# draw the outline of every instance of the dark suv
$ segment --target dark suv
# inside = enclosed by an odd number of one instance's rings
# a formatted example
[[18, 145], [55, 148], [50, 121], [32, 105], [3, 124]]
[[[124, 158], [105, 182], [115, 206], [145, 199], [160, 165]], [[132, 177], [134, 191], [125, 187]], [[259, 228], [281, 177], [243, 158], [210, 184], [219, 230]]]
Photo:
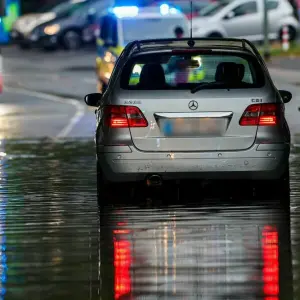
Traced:
[[41, 47], [45, 49], [55, 49], [61, 47], [68, 50], [74, 50], [80, 48], [83, 44], [93, 42], [95, 39], [93, 25], [98, 18], [111, 6], [112, 0], [70, 0], [60, 5], [61, 9], [57, 9], [55, 12], [51, 11], [40, 16], [30, 22], [28, 21], [26, 25], [18, 26], [18, 23], [15, 24], [11, 34], [13, 40], [19, 44], [26, 45], [29, 47]]

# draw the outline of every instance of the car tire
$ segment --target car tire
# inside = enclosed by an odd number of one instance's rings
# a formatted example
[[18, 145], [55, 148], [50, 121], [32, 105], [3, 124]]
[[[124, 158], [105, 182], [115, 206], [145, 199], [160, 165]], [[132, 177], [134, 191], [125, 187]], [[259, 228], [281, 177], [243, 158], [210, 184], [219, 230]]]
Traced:
[[117, 200], [119, 204], [120, 203], [127, 203], [127, 201], [134, 198], [135, 194], [134, 195], [135, 190], [134, 190], [132, 185], [127, 183], [120, 182], [111, 182], [106, 179], [101, 169], [99, 161], [97, 161], [97, 193], [98, 203], [100, 207], [109, 206], [113, 205]]
[[256, 197], [258, 197], [262, 200], [279, 200], [280, 206], [285, 210], [289, 210], [290, 208], [290, 183], [289, 168], [287, 168], [284, 173], [279, 179], [275, 180], [267, 180], [256, 183], [255, 188], [255, 193]]
[[20, 43], [19, 46], [20, 49], [23, 50], [29, 50], [31, 48], [30, 45], [31, 44], [25, 43]]
[[212, 32], [214, 33], [211, 33], [206, 37], [211, 38], [223, 38], [223, 35], [221, 33], [217, 32]]
[[44, 51], [49, 52], [57, 50], [57, 46], [53, 45], [54, 46], [45, 46], [43, 47]]
[[[289, 40], [290, 41], [292, 42], [296, 40], [297, 36], [297, 32], [295, 28], [291, 26], [288, 26]], [[281, 43], [283, 39], [282, 38], [283, 27], [282, 27], [279, 32], [279, 39]]]
[[82, 45], [82, 38], [80, 32], [75, 30], [67, 30], [63, 35], [61, 39], [63, 48], [66, 50], [78, 50]]

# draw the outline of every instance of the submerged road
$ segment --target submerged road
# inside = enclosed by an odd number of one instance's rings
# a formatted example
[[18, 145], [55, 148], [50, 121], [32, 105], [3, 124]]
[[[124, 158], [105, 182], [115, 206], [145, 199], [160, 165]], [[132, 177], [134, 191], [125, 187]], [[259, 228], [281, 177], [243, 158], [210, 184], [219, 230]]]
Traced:
[[[200, 202], [197, 195], [189, 199], [189, 203], [177, 203], [174, 198], [152, 203], [132, 203], [120, 204], [100, 212], [97, 205], [95, 160], [93, 140], [94, 126], [94, 113], [72, 97], [62, 98], [57, 91], [64, 88], [65, 82], [58, 81], [49, 91], [34, 92], [35, 79], [31, 76], [35, 65], [31, 53], [23, 55], [22, 70], [18, 75], [15, 70], [16, 58], [7, 60], [5, 68], [10, 75], [5, 93], [0, 98], [0, 299], [58, 300], [63, 299], [100, 299], [104, 300], [123, 299], [194, 299], [217, 300], [233, 299], [290, 300], [299, 298], [300, 254], [300, 156], [296, 146], [291, 157], [291, 213], [284, 212], [275, 202], [251, 201], [242, 198], [235, 200], [208, 197]], [[291, 90], [294, 94], [293, 102], [286, 106], [286, 114], [293, 133], [293, 142], [297, 147], [300, 125], [298, 107], [300, 103], [299, 88], [285, 83], [278, 78], [274, 78], [279, 87]], [[47, 67], [51, 65], [55, 72], [59, 72], [59, 60], [66, 61], [66, 59], [47, 56], [45, 66], [39, 65], [40, 73], [47, 73]], [[74, 72], [74, 83], [78, 77], [78, 73]], [[16, 81], [28, 87], [17, 86]], [[73, 69], [76, 60], [72, 58]], [[38, 59], [42, 62], [42, 53]]]

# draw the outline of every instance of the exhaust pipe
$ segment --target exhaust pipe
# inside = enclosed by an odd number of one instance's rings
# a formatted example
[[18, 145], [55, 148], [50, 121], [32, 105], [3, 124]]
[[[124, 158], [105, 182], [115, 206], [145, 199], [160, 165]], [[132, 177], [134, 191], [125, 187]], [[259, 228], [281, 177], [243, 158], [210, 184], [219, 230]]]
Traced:
[[150, 187], [157, 186], [161, 186], [163, 182], [163, 181], [160, 175], [151, 175], [147, 177], [146, 182], [147, 186]]

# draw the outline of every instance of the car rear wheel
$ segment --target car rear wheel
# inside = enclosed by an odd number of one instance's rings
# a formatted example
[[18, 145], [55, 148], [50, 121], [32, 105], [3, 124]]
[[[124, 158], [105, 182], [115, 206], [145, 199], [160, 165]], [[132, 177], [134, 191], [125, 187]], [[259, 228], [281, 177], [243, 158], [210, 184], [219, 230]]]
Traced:
[[285, 209], [285, 210], [289, 210], [290, 208], [290, 185], [289, 168], [287, 168], [283, 175], [282, 175], [280, 179], [274, 180], [261, 181], [256, 183], [255, 188], [255, 196], [264, 201], [265, 200], [271, 200], [271, 201], [275, 200], [279, 201], [281, 207]]
[[20, 49], [25, 50], [29, 50], [31, 48], [30, 45], [31, 44], [25, 43], [20, 43], [19, 46]]
[[62, 40], [62, 44], [65, 50], [76, 50], [80, 48], [82, 44], [82, 40], [81, 36], [79, 32], [75, 30], [67, 30], [63, 35]]
[[45, 46], [43, 47], [44, 51], [53, 51], [57, 50], [57, 46], [55, 45], [50, 45], [52, 46], [48, 45], [50, 46]]

